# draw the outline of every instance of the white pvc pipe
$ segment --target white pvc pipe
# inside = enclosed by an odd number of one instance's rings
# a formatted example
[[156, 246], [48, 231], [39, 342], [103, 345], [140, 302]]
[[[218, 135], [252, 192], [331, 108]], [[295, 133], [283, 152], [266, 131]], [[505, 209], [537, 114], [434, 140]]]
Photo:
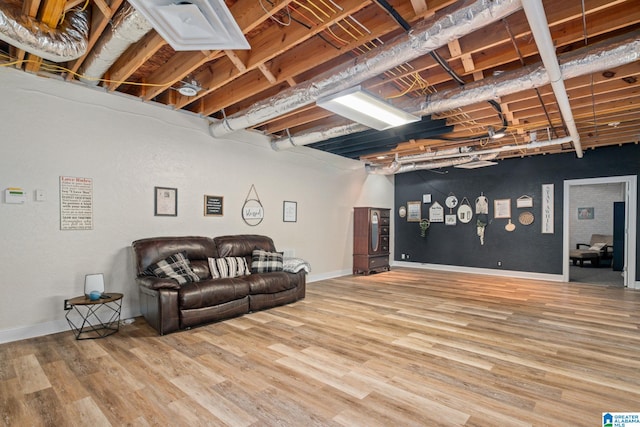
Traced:
[[543, 63], [549, 76], [551, 85], [560, 111], [574, 144], [575, 151], [578, 158], [583, 158], [583, 152], [578, 131], [574, 120], [565, 86], [548, 25], [545, 12], [541, 0], [523, 0], [522, 5]]

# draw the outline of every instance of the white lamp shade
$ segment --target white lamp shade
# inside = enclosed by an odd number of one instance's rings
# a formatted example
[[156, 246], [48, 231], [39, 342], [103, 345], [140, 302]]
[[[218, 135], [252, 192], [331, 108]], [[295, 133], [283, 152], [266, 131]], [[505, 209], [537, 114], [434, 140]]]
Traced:
[[84, 290], [85, 296], [89, 297], [90, 293], [94, 291], [100, 292], [102, 294], [104, 291], [104, 277], [102, 273], [97, 274], [87, 274], [85, 277], [85, 283]]

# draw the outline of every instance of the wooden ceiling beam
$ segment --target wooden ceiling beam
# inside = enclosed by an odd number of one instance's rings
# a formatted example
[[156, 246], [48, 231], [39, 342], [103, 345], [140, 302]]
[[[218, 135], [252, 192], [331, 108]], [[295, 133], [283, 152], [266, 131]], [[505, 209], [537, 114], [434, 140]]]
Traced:
[[145, 63], [159, 50], [166, 45], [165, 41], [155, 30], [151, 30], [139, 41], [128, 48], [114, 63], [105, 75], [105, 77], [108, 81], [105, 85], [109, 91], [113, 91], [121, 85], [141, 66]]
[[[66, 0], [44, 0], [44, 4], [40, 7], [38, 17], [40, 21], [52, 29], [56, 28], [63, 14]], [[29, 54], [25, 69], [28, 72], [36, 73], [42, 65], [43, 59], [33, 54]], [[30, 5], [28, 8], [30, 13], [36, 5]]]

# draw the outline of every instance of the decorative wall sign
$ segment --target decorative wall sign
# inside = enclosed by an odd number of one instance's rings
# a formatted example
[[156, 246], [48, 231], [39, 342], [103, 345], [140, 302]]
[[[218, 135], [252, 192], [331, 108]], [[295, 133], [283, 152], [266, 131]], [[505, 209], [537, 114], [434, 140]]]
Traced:
[[405, 218], [407, 211], [405, 206], [400, 206], [398, 212], [398, 213], [401, 218]]
[[431, 223], [438, 222], [444, 222], [444, 209], [436, 200], [429, 209], [429, 220]]
[[60, 230], [89, 230], [93, 229], [93, 199], [92, 178], [87, 178], [60, 176]]
[[465, 196], [461, 202], [458, 208], [457, 215], [460, 222], [465, 224], [470, 222], [473, 216], [473, 211], [469, 202]]
[[445, 215], [445, 224], [448, 225], [456, 225], [457, 219], [457, 218], [456, 214], [449, 214]]
[[283, 204], [283, 221], [286, 222], [296, 222], [297, 220], [297, 202], [291, 201], [284, 201]]
[[204, 195], [204, 216], [223, 216], [223, 196]]
[[177, 216], [177, 188], [154, 187], [155, 193], [154, 197], [155, 205], [154, 216]]
[[450, 209], [451, 209], [455, 208], [458, 204], [458, 200], [456, 196], [452, 193], [450, 193], [448, 197], [445, 200], [445, 205]]
[[420, 222], [421, 218], [421, 203], [418, 201], [411, 201], [407, 202], [407, 221], [410, 222]]
[[516, 207], [519, 208], [524, 208], [533, 207], [533, 200], [532, 196], [524, 195], [519, 197], [516, 201]]
[[554, 184], [542, 184], [542, 234], [554, 234]]
[[525, 225], [531, 225], [534, 221], [534, 214], [528, 211], [524, 211], [526, 212], [522, 212], [519, 216], [519, 220], [520, 224]]
[[[254, 185], [252, 184], [246, 198], [242, 208], [242, 217], [246, 224], [252, 226], [256, 226], [261, 223], [264, 218], [264, 210]], [[250, 198], [252, 191], [255, 193], [255, 198]]]
[[511, 210], [510, 199], [495, 199], [494, 202], [494, 218], [511, 218]]

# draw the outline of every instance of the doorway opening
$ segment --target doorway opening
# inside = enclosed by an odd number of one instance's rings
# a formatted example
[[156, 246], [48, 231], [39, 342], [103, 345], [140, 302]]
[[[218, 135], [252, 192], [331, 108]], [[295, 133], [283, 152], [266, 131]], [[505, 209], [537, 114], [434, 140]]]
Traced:
[[[637, 199], [637, 176], [630, 176], [608, 177], [572, 180], [564, 181], [563, 222], [563, 281], [579, 281], [617, 285], [633, 288], [637, 287], [635, 275], [636, 271], [636, 235]], [[570, 248], [575, 246], [573, 231], [578, 235], [591, 236], [589, 232], [591, 226], [591, 233], [597, 233], [599, 228], [605, 230], [603, 234], [613, 234], [613, 201], [610, 206], [611, 211], [605, 221], [611, 221], [610, 228], [605, 225], [594, 220], [598, 212], [592, 206], [582, 206], [582, 204], [589, 205], [588, 199], [583, 196], [591, 189], [600, 187], [605, 191], [619, 192], [618, 197], [623, 202], [622, 234], [622, 251], [618, 248], [617, 271], [613, 271], [613, 260], [605, 259], [605, 265], [597, 268], [586, 263], [582, 268], [573, 266], [569, 258]], [[590, 208], [591, 216], [580, 218], [589, 220], [575, 222], [578, 215], [578, 209]], [[600, 212], [600, 219], [605, 218], [604, 212]], [[621, 275], [622, 281], [617, 280], [616, 275]], [[590, 243], [588, 240], [579, 243]], [[572, 194], [577, 196], [572, 199]]]

